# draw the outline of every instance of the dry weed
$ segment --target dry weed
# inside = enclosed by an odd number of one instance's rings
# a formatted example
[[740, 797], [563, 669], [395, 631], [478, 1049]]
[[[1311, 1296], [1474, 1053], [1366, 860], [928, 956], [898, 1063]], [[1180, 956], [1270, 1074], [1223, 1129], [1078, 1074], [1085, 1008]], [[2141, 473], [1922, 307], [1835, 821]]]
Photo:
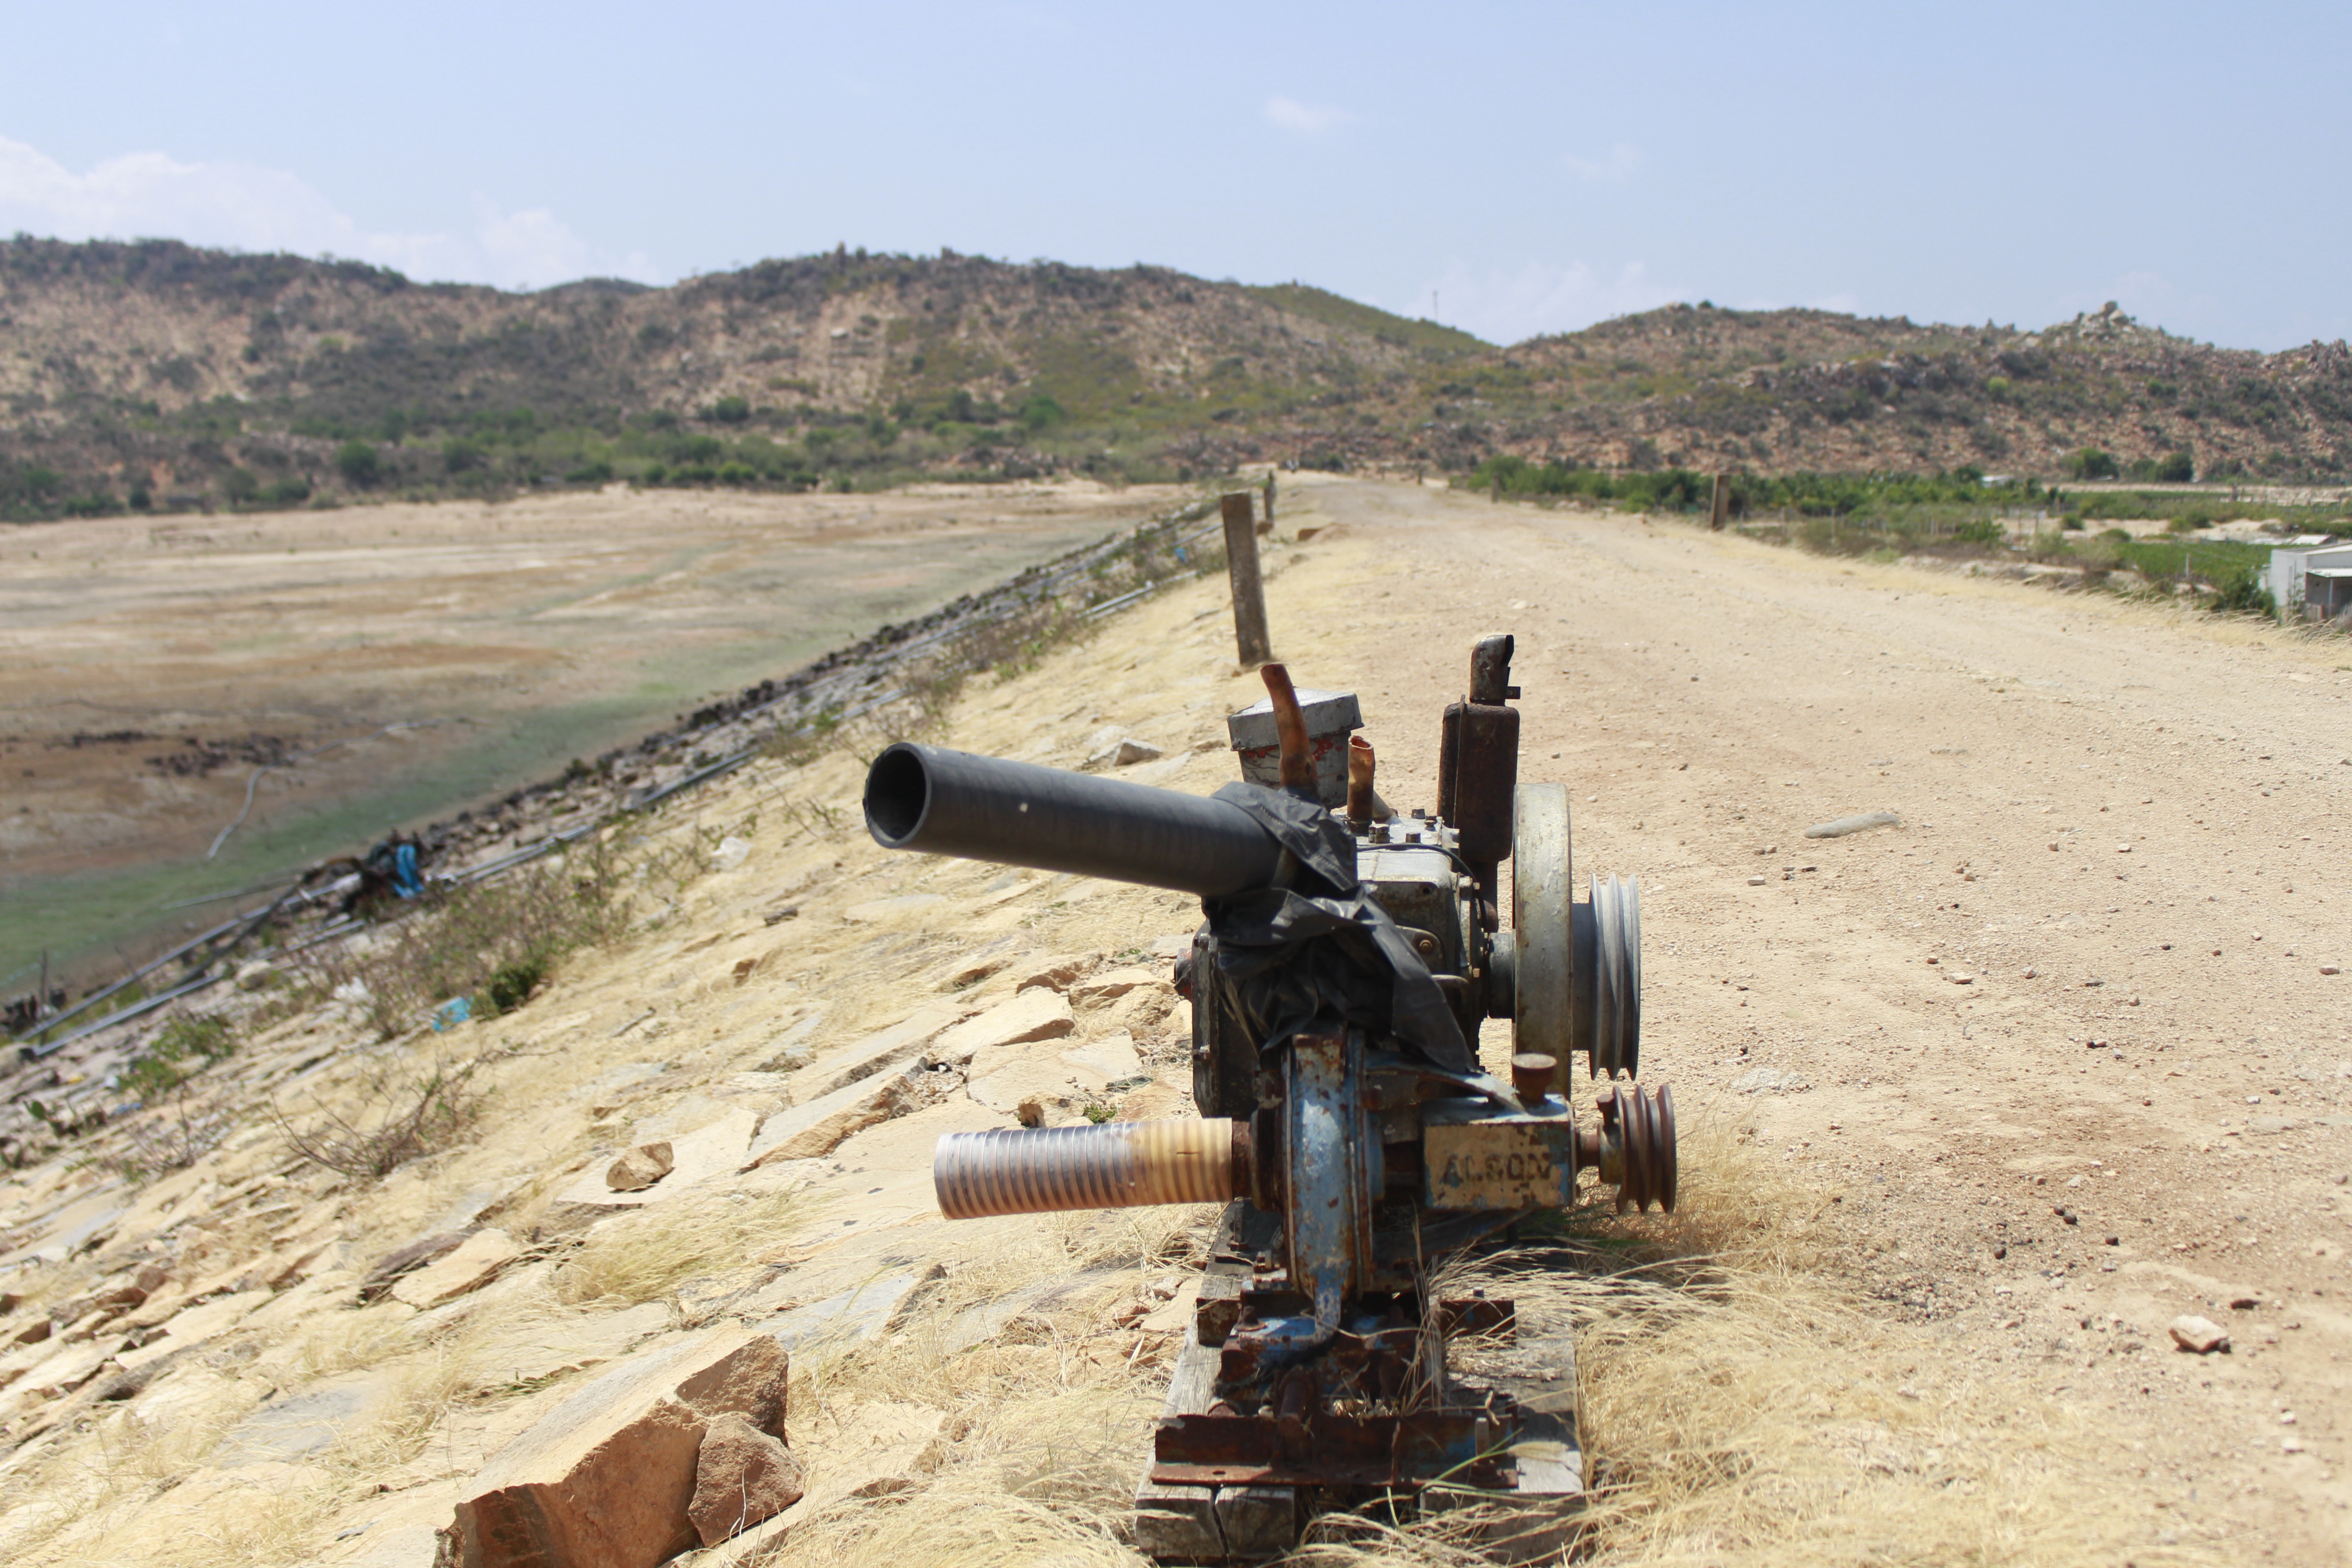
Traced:
[[367, 1074], [361, 1084], [358, 1110], [350, 1113], [319, 1103], [308, 1126], [299, 1126], [275, 1104], [269, 1112], [278, 1132], [294, 1154], [340, 1174], [366, 1179], [381, 1178], [409, 1161], [450, 1145], [472, 1122], [480, 1110], [481, 1093], [473, 1087], [473, 1077], [496, 1058], [494, 1053], [455, 1064], [436, 1054], [428, 1068], [410, 1073], [382, 1067]]
[[[1577, 1325], [1580, 1431], [1593, 1485], [1576, 1560], [1601, 1565], [2112, 1563], [2147, 1537], [2145, 1519], [2102, 1479], [2105, 1442], [2084, 1416], [2034, 1398], [1954, 1355], [1926, 1329], [1889, 1320], [1861, 1295], [1840, 1267], [1829, 1197], [1798, 1184], [1717, 1125], [1698, 1125], [1682, 1139], [1683, 1201], [1675, 1216], [1619, 1217], [1596, 1210], [1568, 1216], [1559, 1238], [1528, 1258], [1486, 1258], [1468, 1273], [1528, 1294], [1536, 1280], [1514, 1268], [1538, 1263], [1543, 1289], [1564, 1293]], [[1297, 1561], [1320, 1568], [1377, 1563], [1453, 1568], [1479, 1561], [1472, 1515], [1392, 1526], [1360, 1521], [1328, 1521]], [[2142, 1564], [2204, 1562], [2189, 1548], [2136, 1549]]]
[[693, 1206], [656, 1205], [600, 1223], [558, 1273], [556, 1283], [559, 1299], [570, 1306], [614, 1297], [634, 1305], [662, 1299], [682, 1281], [698, 1275], [740, 1267], [807, 1221], [814, 1211], [808, 1196], [796, 1191], [754, 1197], [739, 1194]]

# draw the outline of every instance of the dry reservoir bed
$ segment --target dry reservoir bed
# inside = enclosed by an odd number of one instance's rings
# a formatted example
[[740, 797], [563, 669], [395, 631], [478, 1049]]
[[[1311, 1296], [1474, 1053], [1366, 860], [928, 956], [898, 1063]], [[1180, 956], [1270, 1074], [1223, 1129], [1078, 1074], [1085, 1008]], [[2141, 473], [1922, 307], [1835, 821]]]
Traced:
[[[1962, 577], [1822, 560], [1641, 519], [1533, 512], [1403, 486], [1299, 484], [1284, 526], [1324, 531], [1272, 558], [1276, 645], [1304, 683], [1360, 690], [1391, 800], [1427, 804], [1440, 704], [1457, 694], [1472, 636], [1515, 630], [1526, 716], [1523, 773], [1572, 785], [1581, 868], [1643, 878], [1645, 1078], [1674, 1084], [1684, 1114], [1685, 1208], [1674, 1221], [1587, 1218], [1558, 1270], [1507, 1285], [1578, 1321], [1584, 1433], [1602, 1486], [1591, 1548], [1601, 1563], [2326, 1563], [2346, 1559], [2344, 1221], [2352, 1054], [2339, 968], [2352, 890], [2321, 824], [2345, 815], [2341, 651], [2266, 632]], [[882, 853], [856, 828], [859, 756], [745, 772], [666, 811], [654, 831], [679, 851], [740, 836], [617, 947], [577, 958], [519, 1014], [383, 1048], [333, 1005], [288, 1020], [201, 1079], [247, 1120], [191, 1170], [140, 1188], [90, 1160], [57, 1160], [0, 1185], [11, 1254], [26, 1298], [4, 1331], [60, 1311], [81, 1341], [13, 1352], [0, 1552], [16, 1562], [416, 1563], [505, 1446], [600, 1376], [731, 1321], [763, 1327], [794, 1345], [787, 1422], [809, 1495], [698, 1563], [1134, 1562], [1118, 1532], [1207, 1216], [1180, 1210], [945, 1224], [929, 1201], [928, 1152], [940, 1131], [1007, 1124], [1031, 1097], [1054, 1119], [1177, 1111], [1186, 1026], [1164, 962], [1196, 915], [1179, 897]], [[1177, 587], [1013, 681], [969, 687], [943, 740], [1067, 766], [1126, 733], [1165, 752], [1123, 773], [1197, 792], [1230, 777], [1221, 719], [1258, 689], [1236, 669], [1218, 585]], [[306, 1167], [251, 1107], [269, 1097], [300, 1120], [435, 1058], [483, 1058], [484, 1117], [468, 1142], [373, 1183]], [[614, 1153], [655, 1137], [679, 1151], [647, 1214], [579, 1226]], [[417, 1237], [473, 1226], [472, 1253], [357, 1308], [364, 1270]], [[1328, 1553], [1453, 1563], [1444, 1542], [1412, 1533]], [[126, 1397], [102, 1401], [108, 1355], [155, 1364], [179, 1355]], [[1807, 841], [1807, 824], [1883, 808], [1900, 827]], [[2176, 1350], [2167, 1328], [2185, 1314], [2216, 1321], [2228, 1350]], [[163, 1276], [137, 1309], [91, 1307], [146, 1265]], [[126, 1351], [125, 1310], [163, 1330]]]
[[[16, 970], [46, 945], [60, 962], [107, 954], [159, 904], [233, 889], [490, 797], [660, 727], [708, 696], [737, 689], [1150, 514], [1166, 495], [1074, 485], [927, 488], [875, 496], [762, 496], [626, 490], [488, 503], [394, 504], [324, 511], [86, 521], [10, 528], [0, 540], [0, 973]], [[258, 767], [298, 762], [260, 779], [250, 815], [212, 860], [206, 851], [238, 812]], [[172, 915], [158, 935], [212, 914], [209, 906]]]

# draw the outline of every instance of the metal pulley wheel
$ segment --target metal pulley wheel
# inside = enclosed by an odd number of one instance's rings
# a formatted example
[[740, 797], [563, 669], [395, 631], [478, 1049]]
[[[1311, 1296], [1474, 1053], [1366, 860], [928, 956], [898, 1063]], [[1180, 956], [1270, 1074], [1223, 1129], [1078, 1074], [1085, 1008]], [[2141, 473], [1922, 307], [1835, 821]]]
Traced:
[[1515, 790], [1512, 847], [1512, 1016], [1514, 1053], [1548, 1055], [1556, 1064], [1553, 1091], [1566, 1097], [1569, 1087], [1569, 1057], [1576, 1044], [1572, 1016], [1575, 997], [1570, 804], [1566, 785], [1556, 783], [1520, 784]]
[[1554, 1090], [1566, 1096], [1570, 1053], [1584, 1051], [1593, 1078], [1606, 1079], [1637, 1072], [1639, 1053], [1640, 985], [1638, 880], [1614, 876], [1591, 879], [1590, 903], [1573, 902], [1569, 798], [1565, 784], [1521, 784], [1514, 794], [1512, 1007], [1515, 1054], [1548, 1054], [1559, 1064]]
[[1641, 985], [1638, 879], [1612, 875], [1605, 880], [1597, 876], [1591, 879], [1590, 903], [1575, 906], [1572, 912], [1575, 1046], [1587, 1053], [1591, 1076], [1602, 1079], [1638, 1075]]
[[1662, 1087], [1651, 1094], [1637, 1084], [1601, 1090], [1603, 1123], [1617, 1135], [1618, 1191], [1616, 1205], [1621, 1212], [1629, 1205], [1638, 1213], [1646, 1212], [1654, 1203], [1669, 1214], [1675, 1208], [1678, 1180], [1677, 1140], [1671, 1088]]

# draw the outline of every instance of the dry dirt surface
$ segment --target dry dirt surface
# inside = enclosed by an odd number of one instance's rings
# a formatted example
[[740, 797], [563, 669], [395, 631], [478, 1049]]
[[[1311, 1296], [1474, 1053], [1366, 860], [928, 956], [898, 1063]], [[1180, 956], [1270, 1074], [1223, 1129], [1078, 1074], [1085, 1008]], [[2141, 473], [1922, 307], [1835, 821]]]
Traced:
[[[10, 528], [0, 543], [0, 877], [16, 916], [0, 915], [0, 970], [14, 969], [45, 943], [64, 962], [103, 936], [120, 942], [156, 904], [229, 889], [332, 855], [360, 851], [393, 826], [418, 826], [667, 725], [705, 697], [786, 672], [812, 657], [1149, 514], [1165, 493], [1077, 483], [926, 488], [879, 495], [759, 495], [626, 489], [490, 503], [382, 504], [331, 510], [69, 521]], [[252, 785], [252, 807], [215, 859], [205, 858]]]
[[[1580, 1429], [1598, 1487], [1590, 1560], [1604, 1563], [2325, 1563], [2347, 1560], [2341, 1252], [2352, 1047], [2338, 967], [2352, 897], [2326, 827], [2345, 805], [2343, 645], [1920, 567], [1819, 559], [1672, 522], [1497, 506], [1428, 489], [1288, 480], [1267, 589], [1276, 646], [1302, 684], [1359, 690], [1391, 801], [1430, 805], [1439, 705], [1460, 692], [1476, 634], [1517, 634], [1525, 777], [1570, 784], [1580, 868], [1643, 880], [1643, 1079], [1677, 1089], [1685, 1201], [1675, 1217], [1580, 1217], [1570, 1267], [1510, 1286], [1577, 1323]], [[380, 1041], [344, 1002], [296, 994], [171, 1110], [129, 1118], [0, 1184], [0, 1557], [15, 1563], [326, 1563], [416, 1568], [487, 1465], [606, 1371], [731, 1321], [791, 1345], [790, 1440], [809, 1495], [692, 1564], [1137, 1563], [1119, 1521], [1185, 1314], [1209, 1215], [1187, 1209], [942, 1222], [929, 1200], [929, 1153], [943, 1131], [1183, 1113], [1189, 1018], [1165, 968], [1198, 918], [1190, 900], [1155, 891], [880, 851], [856, 826], [862, 764], [887, 724], [813, 760], [765, 760], [616, 833], [610, 850], [646, 868], [635, 931], [572, 960], [517, 1013]], [[972, 683], [936, 739], [1072, 768], [1130, 736], [1154, 752], [1120, 775], [1202, 794], [1232, 775], [1223, 717], [1261, 690], [1237, 668], [1220, 583], [1176, 585], [1015, 676]], [[262, 1109], [352, 1117], [457, 1062], [484, 1097], [464, 1139], [376, 1179], [335, 1176], [299, 1159]], [[176, 1174], [133, 1180], [115, 1162], [141, 1125], [203, 1131], [211, 1146]], [[474, 1237], [375, 1300], [365, 1277], [413, 1242]], [[659, 1142], [672, 1165], [649, 1189], [615, 1194], [602, 1174], [626, 1151]], [[1458, 1568], [1473, 1560], [1412, 1531], [1349, 1557]], [[2168, 1327], [2189, 1314], [2219, 1325], [2228, 1350], [2176, 1350]], [[1815, 841], [1808, 825], [1883, 809], [1900, 826]]]
[[[2342, 1265], [2352, 1186], [2352, 902], [2339, 825], [2352, 809], [2352, 647], [1943, 573], [1814, 558], [1675, 525], [1482, 505], [1431, 490], [1356, 485], [1322, 493], [1343, 534], [1394, 561], [1399, 577], [1340, 616], [1386, 635], [1360, 671], [1368, 713], [1418, 713], [1467, 680], [1461, 644], [1485, 628], [1517, 633], [1524, 773], [1571, 784], [1580, 868], [1643, 879], [1644, 1073], [1735, 1125], [1833, 1209], [1881, 1310], [1929, 1325], [1944, 1350], [1988, 1373], [1974, 1416], [1998, 1432], [2012, 1391], [2084, 1411], [2100, 1432], [2104, 1483], [2145, 1499], [2161, 1534], [2305, 1563], [2339, 1561], [2352, 1534], [2346, 1372], [2352, 1313]], [[2230, 1330], [2228, 1354], [2176, 1352], [2166, 1328], [2189, 1313]], [[1883, 809], [1901, 826], [1817, 841], [1807, 826]], [[1290, 627], [1283, 642], [1311, 672], [1313, 640]]]

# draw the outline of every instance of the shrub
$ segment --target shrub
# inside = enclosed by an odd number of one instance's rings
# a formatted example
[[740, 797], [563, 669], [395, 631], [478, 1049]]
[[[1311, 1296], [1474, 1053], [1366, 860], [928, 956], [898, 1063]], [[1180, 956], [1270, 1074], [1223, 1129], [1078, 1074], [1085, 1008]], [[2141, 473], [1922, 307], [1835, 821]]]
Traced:
[[265, 500], [275, 505], [283, 506], [296, 506], [310, 499], [313, 489], [306, 479], [292, 477], [274, 481], [265, 489]]
[[2120, 471], [2119, 465], [2111, 454], [2095, 447], [2085, 447], [2068, 455], [2062, 463], [2068, 477], [2086, 480], [2116, 478]]
[[2093, 538], [2076, 542], [2072, 547], [2071, 552], [2077, 564], [2091, 575], [2100, 575], [2113, 570], [2123, 559], [2123, 552], [2115, 540], [2105, 533]]
[[1956, 542], [1989, 545], [2000, 545], [2006, 542], [2006, 532], [2002, 523], [1990, 518], [1961, 522], [1954, 528], [1951, 537]]
[[2168, 455], [2158, 464], [2154, 476], [2158, 481], [2169, 483], [2189, 483], [2195, 475], [2192, 455], [2184, 449]]
[[[542, 865], [492, 881], [429, 892], [402, 910], [404, 917], [361, 956], [321, 956], [318, 978], [323, 990], [359, 982], [371, 1025], [387, 1039], [417, 1023], [437, 1005], [453, 997], [515, 998], [499, 1010], [510, 1010], [563, 954], [610, 939], [624, 928], [627, 913], [607, 850], [592, 837], [573, 846], [561, 862]], [[516, 976], [530, 976], [516, 995]]]
[[2275, 618], [2276, 605], [2257, 574], [2250, 571], [2232, 574], [2219, 581], [2210, 607], [2220, 613], [2256, 614]]
[[718, 423], [739, 425], [748, 421], [752, 411], [747, 399], [738, 395], [720, 397], [707, 412], [707, 417]]
[[188, 1014], [175, 1016], [165, 1024], [144, 1052], [135, 1058], [121, 1074], [121, 1085], [143, 1100], [157, 1100], [206, 1066], [231, 1054], [234, 1048], [228, 1022], [215, 1016]]
[[446, 472], [454, 476], [475, 469], [483, 465], [487, 455], [485, 447], [476, 440], [464, 437], [453, 437], [444, 443], [442, 449], [443, 462]]
[[494, 1016], [520, 1008], [550, 970], [548, 955], [536, 952], [501, 965], [492, 973], [478, 997], [475, 1011], [477, 1016]]
[[223, 492], [233, 504], [247, 504], [257, 499], [261, 493], [261, 485], [257, 476], [244, 467], [234, 467], [223, 477], [222, 487]]
[[1019, 422], [1029, 431], [1037, 432], [1063, 423], [1066, 417], [1065, 410], [1055, 399], [1046, 395], [1034, 395], [1021, 404], [1018, 410]]
[[368, 442], [353, 439], [345, 442], [338, 448], [334, 459], [336, 467], [347, 481], [357, 487], [366, 488], [376, 482], [383, 469], [377, 448]]

